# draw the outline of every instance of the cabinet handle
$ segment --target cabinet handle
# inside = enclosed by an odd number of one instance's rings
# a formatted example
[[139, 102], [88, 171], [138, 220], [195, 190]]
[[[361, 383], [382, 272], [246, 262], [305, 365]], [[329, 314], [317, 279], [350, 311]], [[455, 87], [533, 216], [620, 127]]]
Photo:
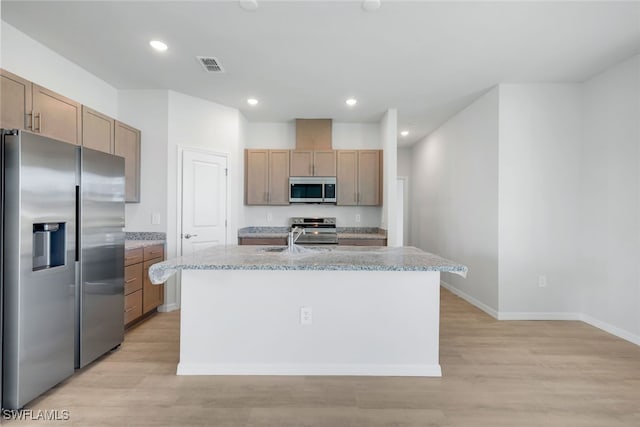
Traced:
[[132, 278], [127, 280], [126, 279], [125, 283], [130, 283], [138, 279], [136, 278]]
[[[25, 116], [25, 128], [28, 130], [32, 130], [33, 128], [33, 114], [32, 112], [30, 113], [26, 113]], [[28, 119], [27, 117], [28, 115]]]
[[[41, 113], [34, 113], [33, 118], [32, 129], [34, 132], [41, 133], [42, 125], [42, 117]], [[35, 121], [36, 117], [38, 121], [38, 127], [36, 130], [35, 125]]]
[[136, 309], [137, 307], [138, 306], [134, 306], [130, 308], [125, 310], [125, 313], [128, 313]]

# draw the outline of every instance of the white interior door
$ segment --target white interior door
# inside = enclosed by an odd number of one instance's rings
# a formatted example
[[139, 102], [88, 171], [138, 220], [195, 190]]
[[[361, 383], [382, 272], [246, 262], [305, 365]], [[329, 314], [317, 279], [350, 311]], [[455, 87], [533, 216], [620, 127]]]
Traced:
[[181, 255], [189, 255], [196, 251], [212, 246], [226, 244], [227, 210], [227, 156], [185, 149], [183, 153], [182, 176], [182, 216], [181, 239]]

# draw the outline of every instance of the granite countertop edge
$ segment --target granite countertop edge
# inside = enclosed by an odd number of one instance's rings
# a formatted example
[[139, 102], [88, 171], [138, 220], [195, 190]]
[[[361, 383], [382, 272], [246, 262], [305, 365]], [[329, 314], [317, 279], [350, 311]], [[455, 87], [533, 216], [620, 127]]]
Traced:
[[180, 270], [261, 270], [268, 271], [285, 270], [294, 271], [298, 270], [321, 271], [434, 271], [454, 273], [465, 277], [468, 270], [466, 266], [413, 247], [391, 248], [384, 246], [361, 248], [348, 246], [334, 252], [288, 255], [280, 253], [271, 254], [254, 246], [238, 246], [212, 248], [190, 256], [168, 260], [150, 267], [149, 273], [152, 283], [161, 284]]
[[147, 247], [157, 245], [165, 245], [166, 241], [164, 240], [136, 240], [126, 239], [125, 242], [125, 250], [129, 250]]

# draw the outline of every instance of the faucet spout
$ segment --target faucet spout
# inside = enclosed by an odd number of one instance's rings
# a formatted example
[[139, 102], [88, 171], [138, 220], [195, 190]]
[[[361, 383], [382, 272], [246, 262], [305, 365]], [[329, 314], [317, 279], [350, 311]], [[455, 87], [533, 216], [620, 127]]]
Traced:
[[293, 252], [293, 249], [296, 242], [301, 235], [306, 233], [305, 229], [297, 226], [292, 228], [288, 235], [288, 248], [289, 252]]

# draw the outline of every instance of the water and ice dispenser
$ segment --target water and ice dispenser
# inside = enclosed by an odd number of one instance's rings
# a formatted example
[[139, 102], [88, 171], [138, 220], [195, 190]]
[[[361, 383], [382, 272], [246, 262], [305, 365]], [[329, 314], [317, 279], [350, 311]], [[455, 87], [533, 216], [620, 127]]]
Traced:
[[66, 235], [65, 231], [66, 225], [63, 221], [59, 223], [33, 223], [33, 271], [65, 265], [66, 241]]

